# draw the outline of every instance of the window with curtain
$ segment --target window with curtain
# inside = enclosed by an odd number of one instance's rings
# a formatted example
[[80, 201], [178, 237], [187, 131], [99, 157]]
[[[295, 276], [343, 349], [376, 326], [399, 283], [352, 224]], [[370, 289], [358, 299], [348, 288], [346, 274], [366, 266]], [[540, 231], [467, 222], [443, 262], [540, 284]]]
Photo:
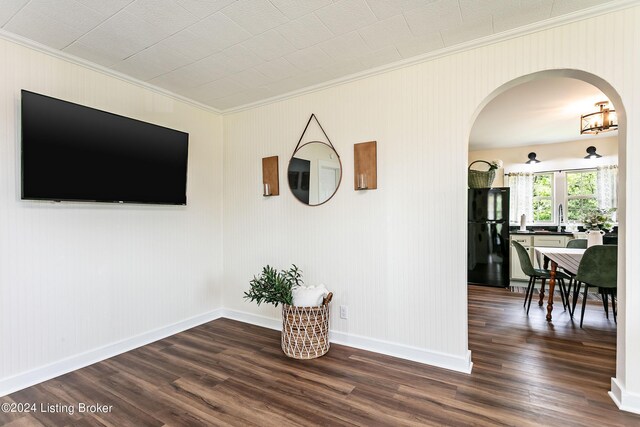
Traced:
[[610, 166], [597, 167], [597, 178], [596, 183], [597, 187], [596, 192], [598, 207], [602, 209], [606, 209], [617, 208], [617, 193], [618, 171], [618, 166], [614, 165]]
[[617, 208], [617, 181], [618, 169], [616, 165], [599, 167], [595, 169], [572, 171], [542, 172], [534, 173], [527, 172], [511, 173], [507, 174], [507, 184], [510, 188], [510, 223], [519, 223], [521, 214], [526, 214], [527, 224], [557, 224], [556, 212], [558, 204], [562, 204], [565, 209], [565, 221], [573, 221], [580, 223], [586, 212], [595, 208], [606, 209]]
[[554, 173], [535, 173], [533, 181], [533, 223], [552, 223], [554, 220]]
[[534, 174], [527, 172], [521, 172], [519, 173], [509, 173], [507, 176], [510, 189], [510, 221], [513, 223], [519, 223], [521, 215], [525, 215], [528, 224], [533, 220], [533, 192]]
[[592, 170], [587, 171], [574, 171], [566, 172], [566, 211], [567, 220], [581, 222], [586, 213], [598, 207], [598, 202], [596, 192], [597, 172]]
[[[596, 193], [598, 202], [598, 206], [602, 209], [617, 209], [617, 194], [618, 172], [618, 165], [613, 165], [611, 166], [602, 166], [597, 169], [597, 188]], [[617, 213], [613, 212], [613, 221], [617, 223]]]

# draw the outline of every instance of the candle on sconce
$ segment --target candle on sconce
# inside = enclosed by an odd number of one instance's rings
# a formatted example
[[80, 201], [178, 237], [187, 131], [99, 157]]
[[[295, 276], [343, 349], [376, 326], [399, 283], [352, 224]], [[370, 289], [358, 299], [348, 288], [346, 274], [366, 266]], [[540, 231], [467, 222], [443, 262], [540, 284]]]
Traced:
[[269, 183], [264, 183], [263, 186], [264, 186], [263, 193], [264, 196], [270, 196], [271, 194], [270, 187]]
[[367, 189], [367, 182], [366, 175], [364, 174], [359, 174], [358, 177], [358, 188], [361, 189]]

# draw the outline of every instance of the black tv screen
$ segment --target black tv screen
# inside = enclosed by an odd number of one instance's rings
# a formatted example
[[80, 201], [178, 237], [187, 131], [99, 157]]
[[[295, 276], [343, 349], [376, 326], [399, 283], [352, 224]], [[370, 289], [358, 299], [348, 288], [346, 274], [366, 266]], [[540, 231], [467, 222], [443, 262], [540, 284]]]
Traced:
[[82, 201], [146, 203], [186, 205], [187, 158], [188, 154], [188, 133], [159, 126], [23, 90], [22, 96], [22, 200]]

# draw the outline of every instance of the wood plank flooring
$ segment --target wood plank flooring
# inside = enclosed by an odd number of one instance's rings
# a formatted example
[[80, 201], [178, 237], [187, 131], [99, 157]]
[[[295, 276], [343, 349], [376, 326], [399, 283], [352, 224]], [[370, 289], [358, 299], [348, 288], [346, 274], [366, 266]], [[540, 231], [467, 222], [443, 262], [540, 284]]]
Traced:
[[[471, 287], [469, 291], [469, 341], [474, 363], [473, 374], [467, 375], [334, 344], [326, 356], [309, 362], [285, 358], [280, 348], [279, 332], [225, 319], [218, 320], [18, 392], [0, 399], [0, 403], [35, 403], [39, 408], [31, 413], [0, 413], [0, 426], [100, 426], [225, 425], [229, 426], [350, 425], [403, 425], [622, 426], [640, 425], [640, 416], [619, 411], [607, 395], [611, 377], [615, 375], [615, 323], [605, 318], [600, 301], [590, 301], [583, 330], [570, 321], [559, 300], [555, 305], [553, 324], [545, 322], [546, 310], [533, 303], [529, 317], [522, 309], [523, 295], [503, 289]], [[78, 413], [78, 402], [113, 406], [109, 412]], [[41, 410], [40, 404], [58, 406], [46, 413]]]

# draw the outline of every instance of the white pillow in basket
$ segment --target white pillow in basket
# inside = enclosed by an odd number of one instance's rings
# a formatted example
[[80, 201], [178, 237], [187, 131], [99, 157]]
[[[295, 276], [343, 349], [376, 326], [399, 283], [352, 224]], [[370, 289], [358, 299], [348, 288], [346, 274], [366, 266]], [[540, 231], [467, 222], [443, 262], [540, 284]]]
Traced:
[[324, 297], [328, 295], [329, 292], [323, 283], [317, 286], [297, 286], [292, 289], [292, 300], [293, 306], [304, 307], [313, 307], [321, 305]]

